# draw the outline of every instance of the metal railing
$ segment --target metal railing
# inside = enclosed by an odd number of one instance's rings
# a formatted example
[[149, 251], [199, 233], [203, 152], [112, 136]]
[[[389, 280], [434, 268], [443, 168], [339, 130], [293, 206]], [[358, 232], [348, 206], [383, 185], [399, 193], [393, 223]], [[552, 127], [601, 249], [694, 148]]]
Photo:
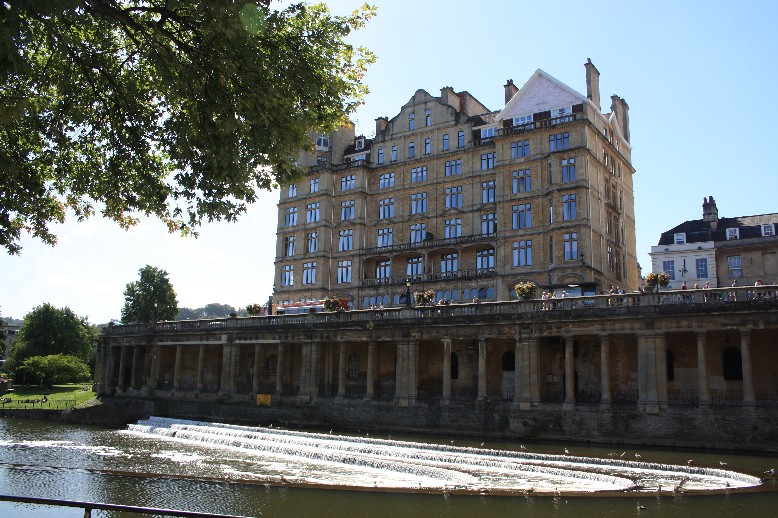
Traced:
[[489, 242], [493, 241], [497, 236], [493, 233], [481, 234], [461, 236], [450, 238], [428, 239], [413, 243], [403, 243], [380, 247], [375, 247], [365, 248], [360, 250], [360, 255], [370, 255], [391, 254], [428, 248], [440, 248], [463, 244]]

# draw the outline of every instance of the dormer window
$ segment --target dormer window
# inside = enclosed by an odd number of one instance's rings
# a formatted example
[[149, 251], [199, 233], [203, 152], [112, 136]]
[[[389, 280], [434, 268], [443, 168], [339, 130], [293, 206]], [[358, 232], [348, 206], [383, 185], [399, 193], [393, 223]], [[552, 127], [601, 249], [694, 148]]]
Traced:
[[674, 243], [678, 245], [679, 244], [685, 244], [686, 242], [686, 238], [685, 233], [675, 233], [674, 236]]
[[533, 115], [531, 114], [529, 115], [523, 115], [519, 117], [514, 117], [513, 120], [513, 126], [519, 126], [527, 124], [531, 124], [533, 121]]
[[495, 136], [496, 127], [491, 127], [489, 128], [484, 128], [480, 130], [481, 132], [481, 139], [490, 138]]
[[765, 237], [775, 236], [775, 229], [774, 224], [762, 224], [761, 227], [762, 236]]
[[739, 239], [739, 228], [727, 228], [726, 231], [727, 240], [735, 240]]
[[358, 150], [364, 149], [364, 139], [357, 139], [355, 143], [355, 149]]

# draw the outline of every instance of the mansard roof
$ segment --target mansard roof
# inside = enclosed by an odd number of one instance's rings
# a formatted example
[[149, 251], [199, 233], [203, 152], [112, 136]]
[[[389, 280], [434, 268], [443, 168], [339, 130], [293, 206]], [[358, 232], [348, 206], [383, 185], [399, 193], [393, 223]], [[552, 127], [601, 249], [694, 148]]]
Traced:
[[723, 218], [719, 218], [714, 229], [710, 222], [701, 219], [687, 221], [663, 233], [660, 238], [658, 245], [670, 245], [674, 243], [674, 234], [682, 233], [686, 235], [686, 242], [691, 243], [711, 241], [727, 241], [726, 228], [739, 228], [739, 239], [762, 238], [761, 225], [766, 224], [773, 224], [778, 223], [778, 213], [769, 213], [769, 214]]

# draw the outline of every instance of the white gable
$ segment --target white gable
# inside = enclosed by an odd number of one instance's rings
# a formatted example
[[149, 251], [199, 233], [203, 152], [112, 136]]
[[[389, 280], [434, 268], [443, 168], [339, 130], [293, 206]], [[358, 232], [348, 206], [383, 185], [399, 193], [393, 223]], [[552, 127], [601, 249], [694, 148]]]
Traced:
[[513, 96], [496, 118], [498, 121], [535, 113], [588, 102], [587, 98], [581, 95], [541, 70], [539, 68], [519, 91]]

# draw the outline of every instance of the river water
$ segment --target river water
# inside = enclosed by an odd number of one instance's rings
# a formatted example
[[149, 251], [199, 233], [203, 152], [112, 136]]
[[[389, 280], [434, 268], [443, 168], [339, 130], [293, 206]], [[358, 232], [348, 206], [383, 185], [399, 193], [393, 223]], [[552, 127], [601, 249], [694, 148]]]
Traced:
[[[285, 481], [295, 480], [292, 464], [262, 455], [246, 455], [235, 449], [171, 440], [133, 432], [47, 422], [0, 419], [0, 494], [100, 502], [248, 516], [286, 516], [381, 517], [490, 516], [577, 517], [631, 516], [684, 517], [778, 517], [778, 483], [763, 472], [778, 467], [778, 458], [761, 455], [651, 449], [621, 449], [573, 444], [525, 443], [528, 451], [561, 455], [567, 446], [571, 455], [599, 458], [632, 457], [639, 451], [641, 461], [683, 465], [691, 458], [695, 466], [717, 468], [726, 461], [725, 469], [766, 478], [757, 491], [726, 490], [715, 494], [645, 494], [585, 496], [527, 494], [512, 497], [473, 493], [464, 495], [428, 491], [426, 487], [401, 491], [341, 490], [294, 487], [264, 483], [280, 472], [286, 475]], [[0, 502], [0, 517], [55, 517], [84, 516], [79, 509], [36, 507]], [[456, 439], [456, 446], [518, 451], [519, 443]], [[417, 436], [396, 438], [450, 446], [449, 439]], [[265, 474], [258, 478], [254, 476], [259, 470]]]

